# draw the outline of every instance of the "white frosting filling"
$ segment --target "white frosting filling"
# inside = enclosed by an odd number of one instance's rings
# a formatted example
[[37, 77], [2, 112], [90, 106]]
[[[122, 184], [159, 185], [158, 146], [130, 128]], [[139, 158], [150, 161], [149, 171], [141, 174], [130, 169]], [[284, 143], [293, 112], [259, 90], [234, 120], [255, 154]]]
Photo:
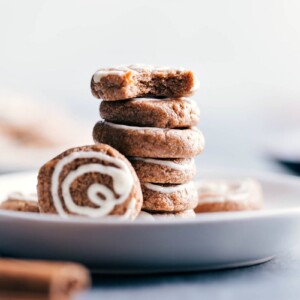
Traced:
[[121, 71], [117, 70], [98, 70], [93, 76], [93, 81], [96, 83], [100, 82], [101, 78], [108, 75], [116, 75], [121, 76], [126, 72], [119, 70]]
[[[124, 202], [129, 196], [133, 186], [133, 178], [127, 165], [122, 160], [112, 157], [100, 152], [92, 151], [82, 151], [78, 152], [74, 152], [63, 158], [56, 164], [51, 181], [51, 193], [54, 205], [58, 214], [65, 218], [69, 215], [64, 210], [59, 194], [59, 180], [61, 173], [66, 165], [77, 159], [83, 159], [96, 158], [111, 163], [117, 166], [106, 166], [99, 163], [92, 163], [81, 165], [75, 170], [70, 171], [61, 184], [62, 190], [62, 198], [68, 210], [72, 213], [88, 216], [93, 218], [106, 216], [113, 210], [115, 206]], [[119, 195], [117, 199], [113, 192], [106, 186], [100, 183], [93, 183], [87, 190], [88, 199], [94, 204], [100, 207], [95, 208], [79, 206], [74, 201], [70, 192], [70, 188], [72, 184], [78, 177], [91, 172], [101, 173], [110, 176], [113, 181], [113, 188], [115, 193]], [[105, 199], [104, 201], [99, 195], [100, 193]]]
[[142, 211], [141, 211], [137, 217], [137, 220], [149, 220], [153, 221], [155, 220], [153, 216], [154, 215], [152, 215], [149, 213]]
[[130, 219], [132, 216], [135, 209], [136, 203], [137, 205], [137, 200], [136, 198], [132, 198], [132, 199], [128, 206], [126, 213], [122, 216], [120, 217], [123, 219]]
[[150, 127], [144, 127], [132, 126], [119, 124], [113, 123], [106, 121], [105, 120], [105, 124], [106, 124], [112, 127], [117, 128], [129, 130], [145, 130], [145, 129], [154, 131], [161, 130], [166, 130], [162, 128]]
[[106, 124], [112, 127], [117, 128], [129, 130], [144, 130], [161, 131], [175, 131], [182, 132], [185, 130], [191, 130], [196, 131], [200, 133], [201, 133], [197, 127], [192, 127], [189, 129], [172, 129], [166, 128], [148, 127], [130, 126], [128, 125], [118, 124], [106, 121], [105, 120], [105, 124]]
[[193, 92], [194, 92], [198, 90], [200, 86], [200, 81], [195, 77], [194, 76], [194, 81], [192, 90], [190, 91]]
[[261, 190], [259, 184], [255, 181], [251, 179], [246, 179], [239, 181], [226, 181], [222, 180], [216, 181], [205, 181], [197, 183], [198, 197], [198, 203], [211, 203], [215, 202], [238, 201], [261, 201]]
[[170, 186], [163, 186], [155, 184], [149, 183], [143, 183], [143, 184], [147, 189], [155, 191], [161, 193], [174, 193], [188, 188], [194, 187], [194, 182], [189, 182], [187, 183], [178, 185]]
[[128, 101], [135, 102], [149, 102], [166, 101], [175, 100], [180, 103], [182, 101], [184, 101], [192, 104], [198, 106], [196, 101], [190, 98], [186, 97], [182, 97], [178, 99], [179, 98], [150, 98], [144, 97], [146, 98], [133, 98]]
[[192, 159], [190, 159], [186, 161], [183, 163], [176, 163], [172, 161], [166, 160], [157, 159], [149, 158], [141, 158], [135, 157], [133, 158], [129, 158], [132, 160], [137, 160], [153, 164], [155, 164], [169, 167], [169, 168], [181, 171], [189, 170], [193, 165], [194, 164], [194, 160]]
[[133, 98], [129, 101], [136, 102], [150, 102], [165, 101], [169, 100], [169, 98], [160, 99], [158, 98]]

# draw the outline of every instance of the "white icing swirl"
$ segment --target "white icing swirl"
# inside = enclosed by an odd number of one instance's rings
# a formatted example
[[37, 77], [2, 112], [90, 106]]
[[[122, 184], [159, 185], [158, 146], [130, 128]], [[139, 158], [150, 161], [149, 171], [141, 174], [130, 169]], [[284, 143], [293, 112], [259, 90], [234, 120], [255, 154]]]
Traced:
[[[94, 158], [114, 164], [116, 166], [106, 166], [99, 163], [92, 163], [81, 165], [77, 169], [70, 171], [61, 183], [62, 193], [62, 197], [66, 207], [71, 213], [92, 217], [94, 218], [106, 216], [113, 210], [115, 206], [124, 202], [129, 196], [133, 186], [133, 178], [127, 165], [122, 160], [112, 157], [100, 152], [92, 151], [81, 151], [77, 152], [74, 152], [63, 158], [56, 164], [51, 181], [51, 192], [54, 205], [58, 214], [65, 218], [69, 215], [64, 210], [59, 194], [59, 178], [65, 166], [77, 159], [90, 159]], [[119, 195], [118, 199], [115, 195], [108, 187], [100, 183], [94, 183], [88, 188], [87, 193], [88, 199], [94, 204], [98, 206], [97, 208], [79, 206], [74, 201], [70, 192], [71, 185], [78, 177], [91, 172], [101, 173], [110, 176], [112, 179], [114, 192]], [[104, 201], [99, 195], [100, 193], [104, 198]]]

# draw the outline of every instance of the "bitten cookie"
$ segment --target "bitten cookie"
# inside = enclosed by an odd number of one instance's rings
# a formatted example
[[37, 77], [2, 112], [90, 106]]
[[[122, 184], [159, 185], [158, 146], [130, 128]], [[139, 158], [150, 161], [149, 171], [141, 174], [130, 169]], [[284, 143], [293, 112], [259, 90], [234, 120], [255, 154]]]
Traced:
[[247, 180], [235, 181], [226, 181], [222, 180], [216, 181], [205, 181], [198, 183], [198, 204], [195, 209], [195, 213], [212, 212], [254, 210], [260, 209], [263, 205], [263, 201], [262, 192], [260, 184], [256, 181], [251, 179], [245, 179]]
[[67, 217], [70, 214], [98, 218], [110, 215], [118, 215], [123, 217], [132, 219], [136, 217], [141, 210], [142, 202], [142, 194], [140, 184], [135, 172], [128, 160], [116, 150], [109, 146], [102, 144], [86, 146], [73, 148], [66, 151], [46, 163], [39, 171], [37, 188], [38, 192], [39, 205], [42, 212], [47, 213], [56, 213], [63, 217]]
[[198, 124], [200, 111], [195, 101], [187, 98], [168, 98], [164, 99], [146, 98], [136, 98], [130, 100], [110, 102], [108, 101], [102, 101], [100, 105], [100, 116], [107, 121], [121, 124], [153, 127], [162, 128], [189, 128]]
[[93, 130], [93, 137], [95, 142], [108, 144], [120, 151], [123, 154], [127, 156], [164, 158], [188, 158], [193, 157], [202, 152], [205, 142], [202, 133], [196, 128], [180, 130], [182, 129], [166, 129], [147, 127], [137, 127], [117, 124], [103, 121], [99, 121], [95, 126]]
[[165, 184], [163, 183], [182, 184], [188, 182], [192, 180], [196, 173], [196, 169], [195, 162], [193, 158], [185, 159], [161, 159], [145, 158], [129, 157], [129, 159], [137, 174], [137, 175], [141, 182], [158, 183]]
[[160, 185], [148, 183], [142, 183], [142, 188], [144, 200], [142, 209], [149, 212], [156, 213], [171, 213], [180, 212], [193, 209], [196, 207], [198, 201], [197, 196], [197, 191], [192, 181], [186, 184], [178, 185]]
[[15, 211], [26, 212], [38, 213], [40, 212], [37, 200], [37, 196], [35, 195], [27, 195], [17, 192], [9, 195], [5, 201], [0, 204], [0, 209], [5, 210]]
[[146, 97], [150, 96], [159, 97], [181, 97], [191, 95], [197, 88], [199, 84], [192, 71], [180, 69], [174, 69], [167, 67], [157, 67], [149, 65], [131, 65], [112, 68], [103, 68], [98, 70], [93, 76], [91, 80], [91, 89], [94, 96], [108, 101], [127, 99], [137, 97]]

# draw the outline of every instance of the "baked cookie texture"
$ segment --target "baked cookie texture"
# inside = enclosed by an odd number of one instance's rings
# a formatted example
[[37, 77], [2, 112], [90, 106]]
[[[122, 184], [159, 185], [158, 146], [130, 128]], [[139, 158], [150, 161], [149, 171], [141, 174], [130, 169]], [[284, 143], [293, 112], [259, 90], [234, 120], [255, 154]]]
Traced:
[[186, 183], [192, 180], [196, 173], [196, 167], [195, 162], [193, 158], [185, 159], [157, 159], [149, 158], [129, 157], [129, 160], [134, 168], [140, 181], [144, 183], [158, 183], [163, 184], [167, 183], [172, 184], [181, 184]]
[[9, 196], [9, 198], [0, 204], [0, 209], [2, 210], [6, 210], [24, 212], [38, 213], [40, 212], [38, 204], [36, 201], [27, 200], [23, 200], [15, 198], [10, 198]]
[[147, 97], [151, 96], [156, 97], [179, 97], [190, 96], [198, 88], [198, 82], [192, 71], [181, 69], [174, 69], [167, 67], [158, 67], [150, 65], [131, 65], [112, 68], [103, 68], [96, 71], [91, 80], [91, 86], [92, 94], [96, 97], [108, 101], [115, 101], [138, 97]]
[[195, 213], [212, 212], [220, 212], [235, 211], [254, 210], [261, 209], [263, 205], [263, 199], [262, 190], [260, 184], [256, 180], [250, 179], [244, 179], [246, 180], [232, 181], [221, 180], [215, 181], [205, 181], [198, 183], [198, 203], [195, 209]]
[[195, 101], [188, 98], [168, 98], [164, 99], [146, 98], [137, 98], [129, 100], [111, 102], [107, 101], [102, 101], [100, 105], [100, 116], [107, 121], [120, 124], [137, 126], [141, 126], [163, 128], [190, 128], [197, 125], [199, 119], [200, 111]]
[[118, 215], [130, 219], [134, 219], [139, 213], [141, 209], [143, 199], [140, 184], [135, 172], [128, 160], [116, 150], [108, 145], [100, 144], [95, 145], [78, 147], [67, 150], [54, 158], [41, 167], [38, 176], [38, 183], [37, 187], [39, 204], [41, 212], [58, 214], [66, 218], [69, 214], [86, 216], [94, 218], [100, 218], [109, 215]]
[[179, 185], [162, 185], [147, 183], [142, 183], [142, 188], [144, 200], [142, 209], [149, 212], [162, 213], [174, 213], [194, 209], [198, 203], [197, 192], [195, 187], [191, 181], [190, 183]]
[[187, 129], [183, 130], [179, 129], [167, 129], [144, 127], [136, 127], [111, 123], [109, 122], [101, 121], [95, 124], [93, 132], [93, 137], [95, 142], [108, 144], [115, 148], [125, 155], [128, 156], [144, 157], [165, 158], [188, 158], [193, 157], [199, 154], [203, 151], [205, 142], [203, 135], [197, 128]]

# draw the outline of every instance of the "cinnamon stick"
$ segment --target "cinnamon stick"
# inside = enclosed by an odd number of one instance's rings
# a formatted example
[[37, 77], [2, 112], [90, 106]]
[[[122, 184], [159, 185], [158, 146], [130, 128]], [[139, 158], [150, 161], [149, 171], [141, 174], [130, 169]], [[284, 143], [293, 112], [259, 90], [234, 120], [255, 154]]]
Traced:
[[52, 300], [68, 300], [74, 293], [89, 287], [91, 282], [89, 273], [87, 269], [79, 264], [63, 262], [55, 262], [26, 260], [4, 259], [0, 259], [0, 299], [11, 299]]

